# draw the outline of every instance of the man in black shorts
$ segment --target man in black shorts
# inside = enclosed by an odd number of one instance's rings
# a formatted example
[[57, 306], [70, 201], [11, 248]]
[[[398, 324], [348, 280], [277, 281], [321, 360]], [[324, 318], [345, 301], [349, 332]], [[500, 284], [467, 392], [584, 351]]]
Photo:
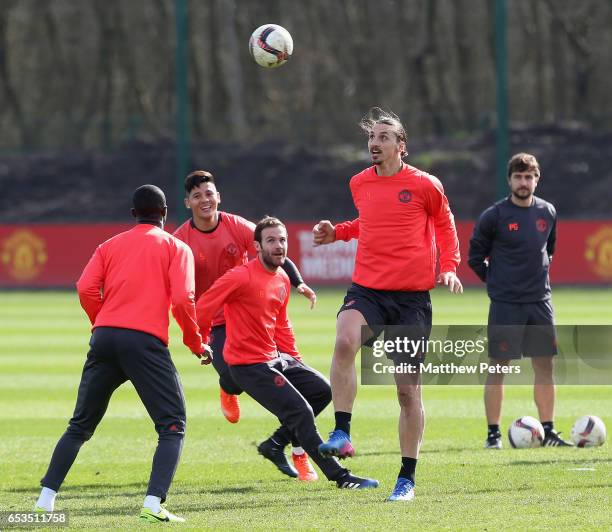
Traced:
[[[367, 135], [372, 166], [352, 177], [350, 183], [352, 197], [359, 214], [357, 219], [334, 225], [328, 220], [321, 220], [313, 229], [313, 245], [324, 245], [339, 240], [359, 239], [351, 285], [337, 318], [335, 345], [330, 374], [335, 415], [335, 427], [328, 440], [319, 447], [320, 453], [326, 456], [348, 457], [355, 455], [349, 431], [357, 388], [355, 357], [364, 342], [363, 331], [368, 327], [376, 332], [377, 326], [409, 326], [422, 329], [424, 338], [428, 338], [431, 325], [431, 304], [428, 292], [437, 284], [445, 285], [452, 293], [460, 293], [463, 287], [455, 272], [460, 260], [454, 219], [441, 183], [437, 178], [403, 162], [402, 158], [407, 155], [405, 129], [396, 115], [374, 107], [360, 124]], [[395, 487], [388, 500], [409, 502], [414, 499], [415, 475], [424, 427], [424, 414], [419, 374], [396, 374], [395, 378], [400, 409], [399, 428], [401, 463]], [[394, 360], [400, 363], [399, 353], [393, 353]], [[438, 256], [440, 266], [438, 275], [436, 269]]]
[[[520, 359], [522, 355], [530, 357], [534, 373], [534, 397], [545, 432], [544, 446], [569, 446], [554, 429], [555, 386], [553, 372], [556, 341], [549, 275], [549, 266], [555, 249], [556, 233], [556, 212], [553, 205], [534, 195], [540, 176], [539, 163], [533, 155], [520, 153], [513, 156], [508, 163], [508, 181], [511, 192], [510, 196], [497, 202], [482, 213], [476, 225], [470, 242], [469, 265], [487, 285], [487, 291], [491, 301], [488, 320], [489, 356], [494, 364], [507, 365], [511, 359]], [[500, 426], [503, 395], [503, 373], [488, 373], [485, 387], [484, 400], [489, 433], [484, 448], [497, 449], [502, 448]]]

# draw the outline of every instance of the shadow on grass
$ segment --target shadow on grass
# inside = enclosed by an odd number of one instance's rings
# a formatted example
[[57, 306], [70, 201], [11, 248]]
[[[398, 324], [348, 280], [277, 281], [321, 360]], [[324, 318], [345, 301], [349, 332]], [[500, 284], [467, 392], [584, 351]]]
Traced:
[[[64, 501], [74, 500], [99, 499], [107, 497], [117, 498], [118, 497], [138, 497], [143, 496], [147, 487], [147, 483], [130, 483], [126, 484], [86, 484], [62, 488], [59, 497]], [[178, 496], [185, 495], [196, 496], [200, 495], [204, 496], [209, 494], [214, 495], [248, 494], [259, 491], [253, 486], [235, 486], [219, 487], [210, 489], [205, 487], [198, 489], [197, 488], [183, 489], [180, 484], [175, 487], [171, 487], [169, 496]], [[29, 488], [16, 488], [5, 491], [8, 493], [28, 493], [35, 494], [40, 489], [36, 486]], [[129, 490], [130, 487], [134, 489]]]
[[245, 493], [249, 493], [257, 491], [253, 486], [249, 486], [237, 487], [227, 486], [229, 487], [224, 487], [204, 490], [205, 493], [210, 494], [230, 494], [235, 493], [240, 494]]
[[[62, 494], [74, 492], [80, 493], [83, 490], [98, 490], [98, 497], [99, 495], [99, 490], [104, 489], [110, 489], [136, 487], [142, 490], [146, 488], [147, 484], [146, 482], [133, 482], [135, 483], [119, 484], [104, 483], [94, 484], [74, 484], [62, 486], [61, 491]], [[41, 490], [38, 484], [34, 486], [15, 488], [10, 488], [5, 491], [16, 493], [24, 493]]]
[[[275, 500], [262, 497], [252, 497], [236, 499], [232, 501], [216, 501], [208, 504], [192, 497], [192, 502], [176, 504], [171, 503], [168, 507], [170, 511], [175, 512], [179, 515], [192, 512], [197, 513], [208, 511], [220, 511], [269, 508], [275, 504]], [[97, 516], [104, 516], [133, 515], [139, 511], [138, 505], [113, 505], [104, 508], [85, 504], [80, 505], [78, 509], [71, 512], [71, 517], [73, 518], [78, 515], [83, 515], [88, 517]], [[311, 496], [300, 493], [293, 502], [297, 504], [301, 504], [316, 503], [321, 501], [321, 497], [320, 493], [315, 493]], [[208, 490], [201, 495], [206, 495], [210, 493]], [[248, 488], [248, 492], [257, 490]], [[182, 494], [178, 491], [175, 495]], [[288, 498], [288, 502], [291, 502], [291, 498]], [[263, 492], [259, 495], [266, 495]], [[188, 494], [193, 495], [192, 491]]]
[[[462, 453], [468, 451], [472, 453], [473, 449], [464, 447], [443, 447], [445, 448], [427, 449], [421, 449], [420, 452], [422, 454], [432, 454], [452, 452], [453, 453]], [[399, 447], [397, 450], [387, 451], [363, 451], [365, 452], [358, 451], [358, 456], [397, 456], [400, 452]]]
[[574, 456], [561, 456], [557, 459], [529, 460], [518, 460], [504, 464], [510, 466], [539, 465], [557, 465], [585, 467], [594, 466], [601, 464], [612, 462], [612, 458], [596, 458], [586, 457], [582, 459]]
[[398, 450], [392, 451], [364, 451], [364, 452], [357, 450], [356, 455], [360, 457], [367, 456], [381, 456], [392, 455], [396, 456], [396, 455], [400, 454], [399, 448]]
[[[268, 510], [277, 503], [276, 499], [268, 499], [264, 497], [251, 497], [232, 501], [216, 501], [209, 504], [196, 501], [189, 503], [180, 505], [180, 511], [185, 512], [220, 511], [267, 508]], [[321, 493], [317, 492], [312, 494], [312, 496], [306, 495], [302, 491], [297, 498], [297, 492], [295, 498], [289, 497], [287, 499], [288, 507], [292, 504], [306, 505], [310, 503], [316, 504], [321, 502]], [[263, 492], [258, 495], [265, 495]]]
[[[508, 493], [508, 485], [497, 487], [491, 487], [473, 490], [461, 490], [462, 494], [474, 495], [488, 493]], [[592, 488], [606, 488], [612, 486], [612, 484], [600, 483], [593, 483], [589, 484], [580, 484], [577, 489]], [[527, 491], [534, 491], [534, 485], [524, 485], [520, 486], [512, 486], [512, 492]]]
[[443, 447], [445, 448], [427, 449], [421, 449], [419, 453], [426, 454], [432, 454], [452, 452], [455, 453], [462, 453], [468, 451], [472, 453], [473, 449], [464, 447]]

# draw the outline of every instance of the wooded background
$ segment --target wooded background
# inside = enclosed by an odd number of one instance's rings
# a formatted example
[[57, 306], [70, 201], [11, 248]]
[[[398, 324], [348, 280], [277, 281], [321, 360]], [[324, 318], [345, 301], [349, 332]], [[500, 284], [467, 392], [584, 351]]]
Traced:
[[[269, 139], [317, 147], [361, 141], [355, 123], [373, 104], [392, 109], [405, 121], [409, 136], [462, 135], [494, 126], [495, 101], [493, 0], [191, 0], [188, 4], [189, 97], [191, 138], [203, 141], [251, 143]], [[0, 151], [115, 146], [127, 139], [173, 138], [175, 129], [175, 25], [173, 0], [0, 0]], [[555, 123], [576, 121], [595, 129], [612, 128], [612, 0], [508, 0], [508, 18], [510, 121], [516, 123]], [[293, 34], [295, 49], [291, 61], [278, 70], [266, 70], [254, 64], [247, 50], [250, 33], [263, 23], [279, 23]]]

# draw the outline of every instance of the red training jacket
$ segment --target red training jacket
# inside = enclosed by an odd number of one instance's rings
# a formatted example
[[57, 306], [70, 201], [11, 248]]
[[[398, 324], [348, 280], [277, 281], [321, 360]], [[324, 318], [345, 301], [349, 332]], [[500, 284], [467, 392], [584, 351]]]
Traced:
[[196, 305], [198, 322], [204, 338], [208, 338], [214, 317], [219, 309], [223, 306], [226, 320], [226, 340], [223, 355], [229, 365], [245, 365], [266, 362], [278, 356], [277, 348], [299, 359], [292, 328], [287, 315], [287, 308], [290, 292], [290, 282], [286, 273], [280, 268], [275, 272], [269, 272], [256, 257], [245, 265], [234, 268], [218, 279], [198, 300]]
[[[239, 216], [224, 212], [219, 212], [219, 223], [214, 230], [204, 232], [196, 228], [191, 219], [184, 223], [174, 232], [174, 236], [186, 243], [193, 251], [195, 262], [195, 295], [196, 301], [220, 277], [226, 272], [235, 267], [247, 263], [250, 256], [254, 257], [257, 253], [254, 246], [254, 234], [255, 224]], [[213, 326], [220, 325], [226, 322], [221, 307], [213, 321]]]
[[429, 290], [435, 286], [436, 256], [436, 245], [440, 251], [440, 272], [455, 272], [460, 260], [458, 240], [453, 216], [441, 183], [437, 178], [415, 168], [404, 164], [399, 172], [391, 176], [377, 176], [374, 165], [351, 178], [350, 185], [354, 203], [359, 213], [358, 219], [335, 225], [336, 240], [348, 240], [358, 238], [357, 253], [352, 281], [368, 288], [382, 290], [421, 291]]
[[197, 328], [194, 299], [194, 267], [193, 254], [187, 245], [158, 227], [148, 224], [139, 224], [130, 230], [117, 235], [98, 246], [82, 273], [77, 283], [77, 289], [82, 307], [87, 314], [94, 329], [103, 326], [131, 329], [151, 334], [167, 345], [170, 308], [183, 333], [183, 343], [194, 353], [203, 353], [202, 338]]

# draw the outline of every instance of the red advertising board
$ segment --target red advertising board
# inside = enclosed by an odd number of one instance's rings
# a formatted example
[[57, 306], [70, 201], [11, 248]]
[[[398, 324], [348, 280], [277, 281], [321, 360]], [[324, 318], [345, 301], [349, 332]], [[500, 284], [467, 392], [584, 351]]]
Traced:
[[[551, 282], [558, 284], [612, 284], [612, 219], [602, 221], [559, 221], [557, 231], [557, 246], [551, 269]], [[315, 284], [345, 284], [350, 281], [356, 249], [356, 240], [349, 243], [339, 242], [313, 249], [311, 231], [313, 223], [290, 224], [290, 255], [300, 266], [304, 278]], [[457, 227], [462, 261], [459, 267], [458, 274], [465, 286], [482, 284], [467, 264], [469, 241], [474, 225], [473, 221], [457, 222]]]
[[[127, 224], [66, 224], [62, 225], [0, 225], [0, 287], [70, 287], [74, 285], [87, 261], [99, 243], [131, 226]], [[612, 220], [600, 221], [560, 221], [558, 225], [558, 239], [557, 248], [551, 269], [551, 281], [556, 284], [612, 284]], [[347, 284], [350, 280], [357, 242], [339, 242], [313, 249], [311, 231], [313, 223], [288, 223], [289, 237], [289, 254], [298, 265], [307, 282], [317, 285]], [[480, 283], [467, 266], [466, 259], [473, 222], [459, 222], [457, 226], [461, 247], [462, 262], [459, 269], [459, 275], [465, 285], [476, 285]]]

